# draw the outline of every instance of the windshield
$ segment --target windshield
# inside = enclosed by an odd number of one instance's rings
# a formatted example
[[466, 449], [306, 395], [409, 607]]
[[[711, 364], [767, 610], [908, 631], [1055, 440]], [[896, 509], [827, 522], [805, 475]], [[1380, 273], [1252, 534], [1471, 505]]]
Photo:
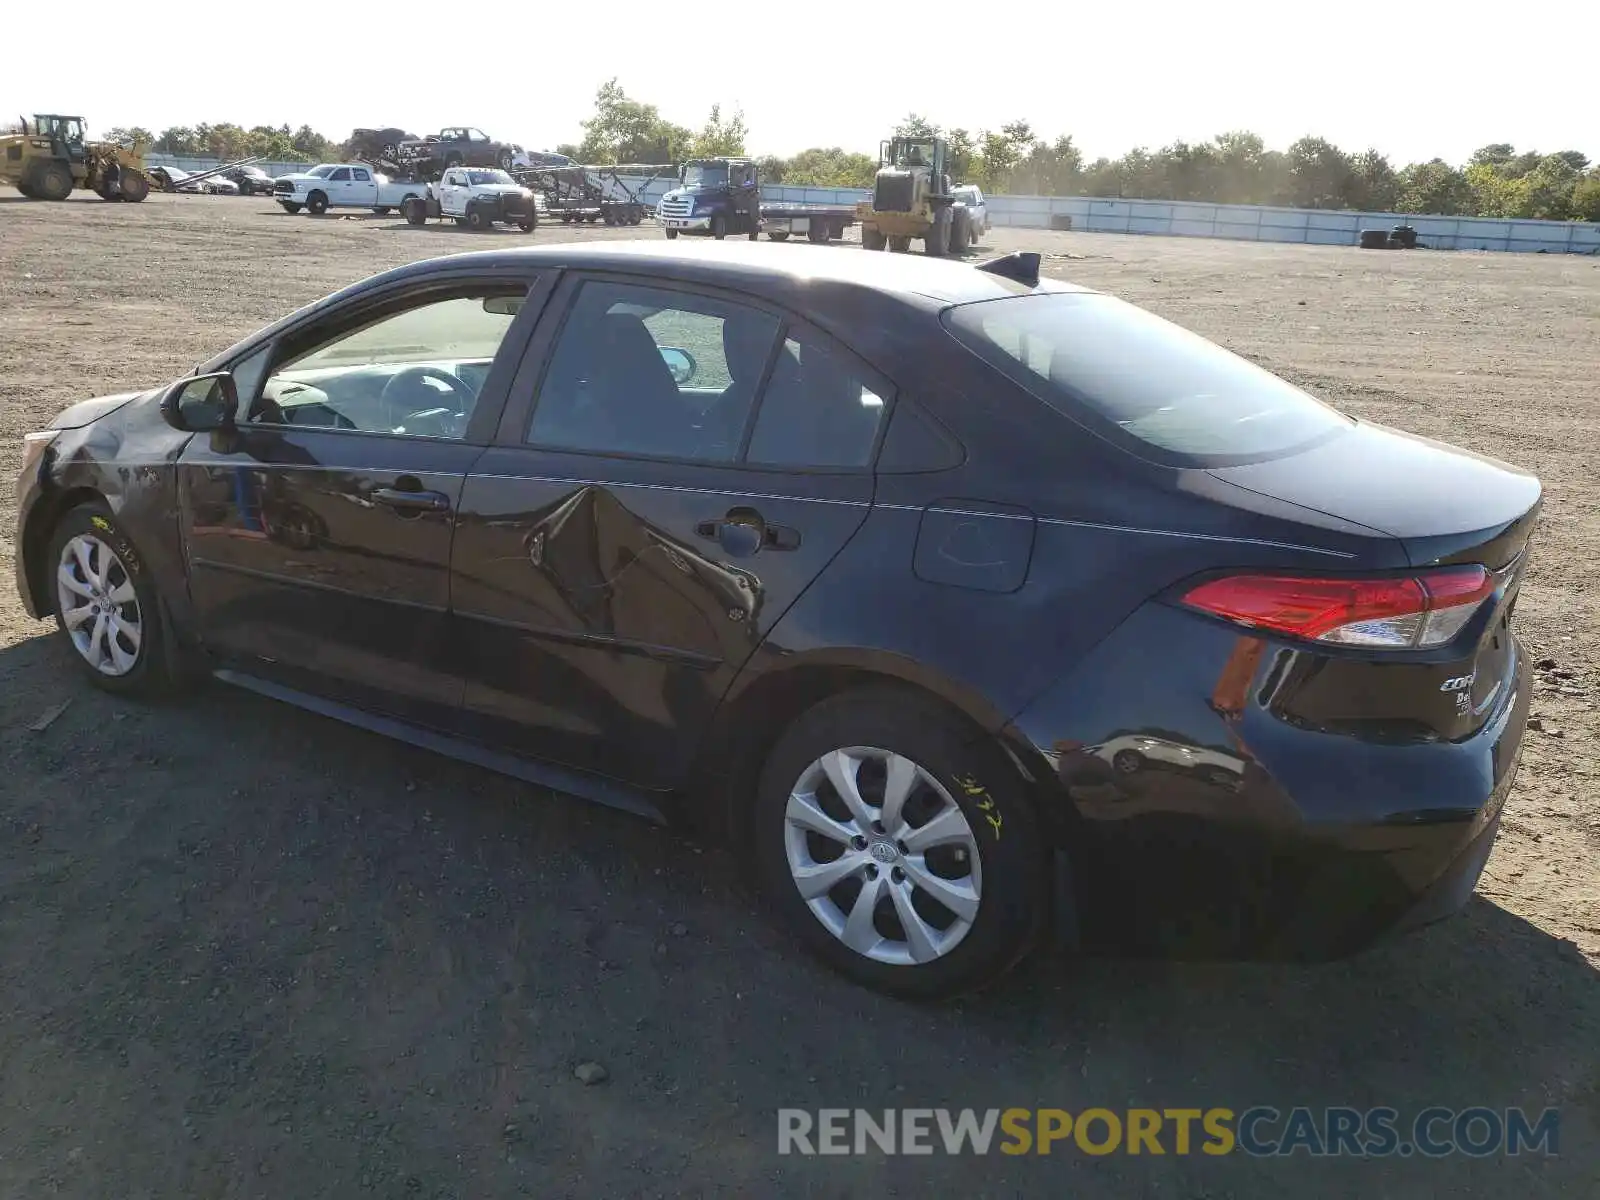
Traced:
[[901, 166], [913, 165], [932, 166], [934, 156], [934, 143], [930, 139], [897, 143], [893, 148], [894, 165]]
[[514, 186], [514, 181], [506, 171], [495, 169], [488, 170], [474, 170], [467, 173], [470, 184], [475, 185], [502, 184]]
[[336, 167], [333, 165], [326, 164], [315, 167], [306, 173], [313, 177], [325, 178], [332, 174]]
[[726, 164], [688, 164], [684, 169], [682, 183], [688, 187], [701, 187], [726, 186], [728, 179], [728, 170]]
[[1123, 301], [1099, 294], [1054, 293], [972, 303], [949, 309], [942, 318], [950, 332], [962, 343], [1058, 411], [1141, 456], [1178, 466], [1225, 466], [1287, 455], [1351, 426], [1351, 420], [1287, 382], [1202, 337]]

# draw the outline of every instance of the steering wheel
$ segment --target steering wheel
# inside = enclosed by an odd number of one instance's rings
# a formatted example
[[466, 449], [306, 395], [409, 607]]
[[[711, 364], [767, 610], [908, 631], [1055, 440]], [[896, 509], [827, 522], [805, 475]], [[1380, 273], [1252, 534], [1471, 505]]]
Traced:
[[[430, 365], [419, 365], [405, 368], [391, 376], [380, 393], [379, 404], [385, 422], [391, 430], [401, 428], [411, 416], [426, 413], [430, 420], [438, 420], [440, 408], [446, 408], [455, 419], [449, 424], [458, 424], [477, 397], [468, 384], [442, 368]], [[423, 381], [432, 379], [445, 385], [449, 395], [442, 395], [439, 390], [425, 385]], [[453, 431], [444, 436], [454, 436]]]

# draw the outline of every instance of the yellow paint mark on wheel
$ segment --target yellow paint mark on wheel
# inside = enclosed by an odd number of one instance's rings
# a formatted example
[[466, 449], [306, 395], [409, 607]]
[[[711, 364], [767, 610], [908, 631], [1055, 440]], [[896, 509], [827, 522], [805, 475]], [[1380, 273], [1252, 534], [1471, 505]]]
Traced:
[[957, 777], [956, 781], [966, 795], [971, 798], [990, 826], [996, 840], [1000, 839], [1003, 823], [1003, 818], [986, 787], [978, 782], [972, 775]]

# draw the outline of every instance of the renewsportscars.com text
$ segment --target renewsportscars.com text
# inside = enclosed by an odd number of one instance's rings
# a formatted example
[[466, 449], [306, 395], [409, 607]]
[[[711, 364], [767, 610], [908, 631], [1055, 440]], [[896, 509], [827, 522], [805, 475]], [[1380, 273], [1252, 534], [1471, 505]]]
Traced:
[[1048, 1155], [1058, 1153], [1153, 1155], [1212, 1155], [1354, 1157], [1559, 1154], [1559, 1109], [1545, 1109], [1533, 1117], [1522, 1109], [1427, 1107], [1407, 1116], [1388, 1106], [1365, 1109], [1256, 1106], [1237, 1111], [1231, 1108], [1089, 1108], [1075, 1112], [1056, 1108], [959, 1109], [779, 1109], [778, 1152], [783, 1155], [966, 1154]]

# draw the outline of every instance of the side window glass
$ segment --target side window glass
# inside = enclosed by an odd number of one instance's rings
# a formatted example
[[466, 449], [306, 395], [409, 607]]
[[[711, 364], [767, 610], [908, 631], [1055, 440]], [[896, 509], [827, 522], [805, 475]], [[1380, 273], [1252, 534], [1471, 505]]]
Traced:
[[796, 332], [784, 341], [760, 404], [746, 458], [751, 464], [790, 467], [866, 467], [870, 462], [873, 448], [885, 411], [885, 400], [852, 365], [808, 335]]
[[526, 440], [552, 448], [729, 463], [735, 461], [760, 380], [778, 333], [778, 320], [761, 311], [703, 296], [642, 286], [591, 282], [583, 284], [562, 330], [540, 389]]
[[363, 169], [356, 169], [354, 172], [354, 178], [358, 181], [370, 181], [369, 173]]
[[355, 328], [318, 337], [314, 331], [284, 346], [284, 358], [271, 372], [249, 412], [249, 422], [261, 426], [284, 425], [448, 438], [463, 437], [491, 366], [526, 293], [500, 287], [416, 305]]

